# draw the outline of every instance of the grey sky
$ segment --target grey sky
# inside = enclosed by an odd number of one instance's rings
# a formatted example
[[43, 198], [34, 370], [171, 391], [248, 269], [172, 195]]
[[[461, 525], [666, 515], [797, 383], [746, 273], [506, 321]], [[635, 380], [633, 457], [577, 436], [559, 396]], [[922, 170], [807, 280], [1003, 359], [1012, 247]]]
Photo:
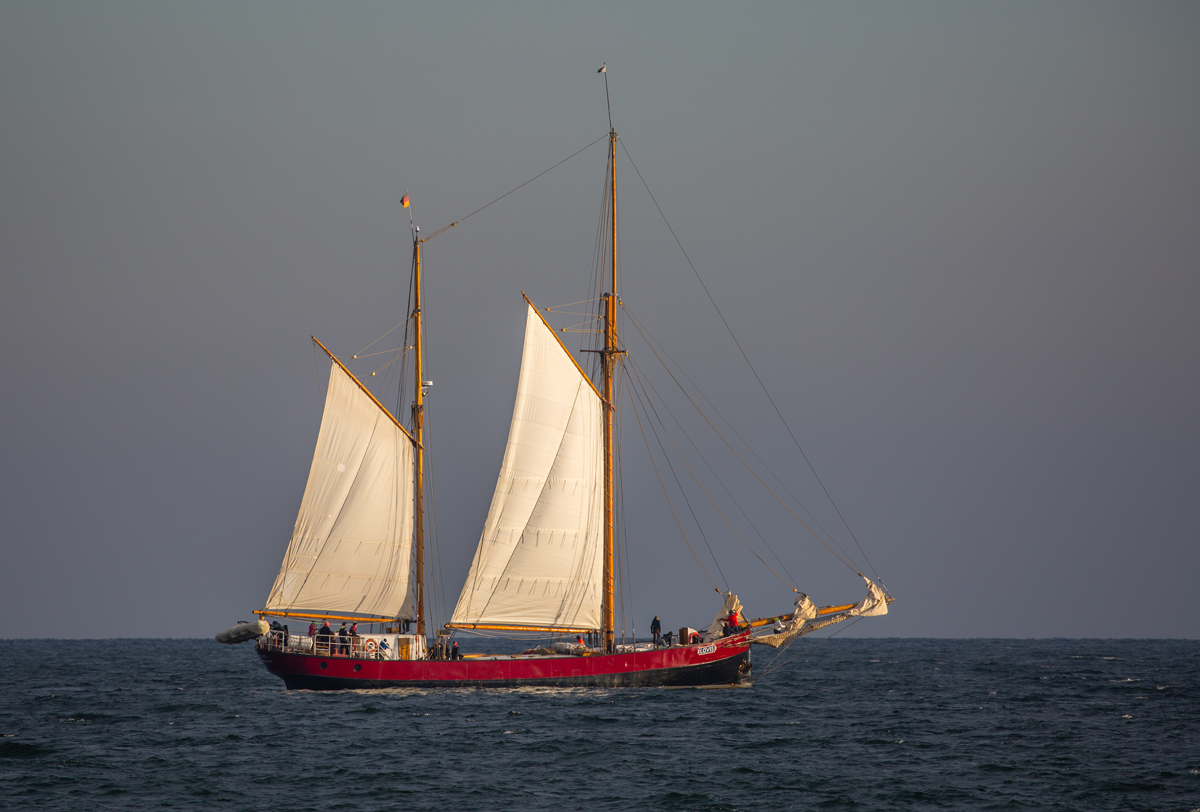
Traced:
[[[1191, 595], [1200, 564], [1200, 196], [1200, 6], [1182, 3], [637, 4], [566, 9], [557, 4], [84, 4], [9, 2], [0, 9], [0, 363], [0, 552], [0, 610], [21, 636], [209, 636], [260, 606], [276, 573], [302, 492], [321, 409], [309, 334], [348, 357], [402, 319], [410, 249], [399, 198], [407, 189], [426, 234], [460, 217], [606, 133], [601, 62], [608, 62], [615, 127], [881, 576], [898, 598], [888, 618], [859, 624], [846, 635], [1200, 637]], [[456, 595], [487, 510], [512, 407], [522, 328], [521, 289], [543, 306], [585, 298], [603, 177], [602, 144], [428, 245], [429, 370], [443, 578]], [[623, 298], [779, 471], [813, 488], [625, 158], [620, 165]], [[643, 633], [656, 612], [670, 625], [708, 621], [717, 604], [653, 496], [658, 484], [625, 434], [635, 621]], [[765, 505], [761, 522], [801, 584], [820, 604], [858, 599], [861, 583]], [[754, 613], [790, 606], [786, 591], [717, 530], [726, 574]]]

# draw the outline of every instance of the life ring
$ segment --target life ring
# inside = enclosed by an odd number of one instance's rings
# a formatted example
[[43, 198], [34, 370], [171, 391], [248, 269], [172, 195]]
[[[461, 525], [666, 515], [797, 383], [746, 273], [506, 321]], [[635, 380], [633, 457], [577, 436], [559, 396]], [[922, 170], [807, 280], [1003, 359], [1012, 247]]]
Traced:
[[366, 643], [366, 649], [368, 653], [374, 654], [377, 648], [376, 641], [372, 639], [368, 639]]

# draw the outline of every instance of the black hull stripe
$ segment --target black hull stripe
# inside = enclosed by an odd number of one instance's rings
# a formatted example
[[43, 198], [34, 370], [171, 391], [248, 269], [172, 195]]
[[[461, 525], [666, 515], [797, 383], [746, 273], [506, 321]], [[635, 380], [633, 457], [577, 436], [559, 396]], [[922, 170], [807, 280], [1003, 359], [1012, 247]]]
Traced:
[[672, 668], [650, 669], [617, 673], [543, 678], [482, 680], [460, 679], [432, 680], [383, 680], [360, 678], [347, 678], [271, 671], [284, 680], [287, 689], [316, 690], [380, 689], [405, 688], [508, 688], [525, 687], [598, 688], [651, 687], [695, 687], [738, 684], [742, 678], [742, 663], [748, 663], [749, 657], [747, 653], [708, 663]]

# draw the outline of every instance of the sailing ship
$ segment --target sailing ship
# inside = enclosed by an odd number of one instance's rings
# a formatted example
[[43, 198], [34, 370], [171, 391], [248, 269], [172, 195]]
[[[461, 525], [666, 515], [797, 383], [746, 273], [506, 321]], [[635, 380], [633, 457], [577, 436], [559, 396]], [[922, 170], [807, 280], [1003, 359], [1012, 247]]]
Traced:
[[[329, 363], [330, 374], [315, 451], [294, 530], [278, 574], [257, 621], [241, 624], [217, 636], [226, 643], [254, 639], [261, 662], [291, 689], [561, 686], [565, 687], [692, 686], [741, 685], [751, 681], [751, 644], [779, 647], [815, 629], [851, 618], [884, 614], [891, 597], [864, 575], [869, 594], [857, 603], [819, 608], [801, 593], [788, 613], [749, 620], [733, 591], [724, 592], [720, 609], [711, 624], [651, 642], [617, 640], [615, 609], [615, 441], [617, 406], [613, 380], [624, 353], [618, 333], [616, 183], [617, 132], [610, 125], [608, 170], [611, 272], [605, 267], [598, 383], [594, 382], [527, 295], [524, 346], [511, 425], [492, 501], [466, 580], [448, 623], [431, 629], [427, 618], [425, 522], [425, 371], [423, 367], [422, 244], [427, 240], [414, 225], [411, 309], [413, 397], [408, 428], [337, 358], [313, 337]], [[454, 635], [469, 634], [541, 635], [556, 642], [519, 653], [458, 655]], [[290, 634], [280, 621], [310, 621], [310, 634]], [[354, 625], [355, 634], [332, 635], [328, 622]]]

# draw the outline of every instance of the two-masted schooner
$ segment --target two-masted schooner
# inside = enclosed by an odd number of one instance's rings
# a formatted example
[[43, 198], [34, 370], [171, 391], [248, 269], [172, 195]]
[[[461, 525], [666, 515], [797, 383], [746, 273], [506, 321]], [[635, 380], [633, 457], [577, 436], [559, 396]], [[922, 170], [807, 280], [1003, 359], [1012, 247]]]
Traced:
[[[751, 643], [778, 647], [814, 629], [849, 618], [887, 613], [888, 596], [867, 578], [868, 595], [859, 603], [818, 608], [802, 593], [789, 613], [749, 620], [733, 592], [724, 593], [720, 611], [710, 625], [649, 643], [617, 641], [615, 615], [615, 374], [624, 352], [618, 336], [616, 180], [617, 132], [609, 127], [611, 274], [605, 269], [598, 384], [589, 376], [528, 296], [523, 353], [512, 420], [493, 498], [466, 581], [448, 623], [436, 630], [427, 627], [425, 516], [425, 391], [422, 336], [421, 248], [426, 239], [413, 227], [413, 294], [410, 298], [414, 384], [409, 429], [314, 337], [329, 361], [330, 375], [315, 452], [292, 537], [260, 618], [217, 635], [226, 643], [254, 638], [261, 661], [290, 688], [311, 689], [460, 686], [541, 686], [586, 687], [735, 685], [749, 682]], [[450, 636], [471, 632], [539, 635], [559, 641], [523, 653], [459, 656]], [[310, 634], [279, 629], [286, 622], [311, 621]], [[329, 622], [343, 625], [343, 634], [334, 634]]]

